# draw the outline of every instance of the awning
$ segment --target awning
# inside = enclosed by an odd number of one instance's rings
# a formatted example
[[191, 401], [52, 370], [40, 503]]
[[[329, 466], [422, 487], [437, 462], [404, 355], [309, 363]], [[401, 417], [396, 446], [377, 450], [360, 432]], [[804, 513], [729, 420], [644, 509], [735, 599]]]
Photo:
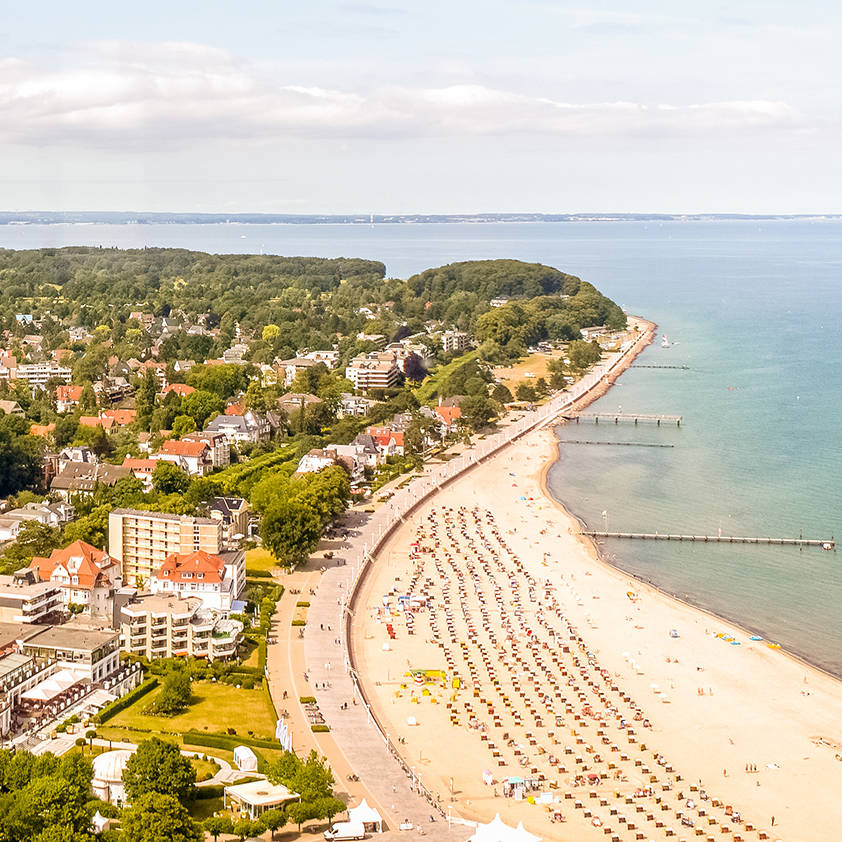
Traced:
[[63, 669], [38, 684], [21, 695], [23, 699], [35, 701], [49, 701], [67, 691], [82, 680], [84, 674], [77, 674], [68, 669]]

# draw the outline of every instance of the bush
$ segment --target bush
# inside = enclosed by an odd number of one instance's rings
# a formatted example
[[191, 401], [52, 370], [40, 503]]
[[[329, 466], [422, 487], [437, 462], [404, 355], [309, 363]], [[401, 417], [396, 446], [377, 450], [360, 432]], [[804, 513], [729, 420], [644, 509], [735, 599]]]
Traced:
[[292, 621], [291, 626], [296, 627], [301, 627], [306, 626], [306, 621], [301, 619], [296, 619]]
[[221, 734], [210, 734], [192, 730], [179, 734], [186, 745], [232, 750], [239, 745], [247, 745], [254, 748], [265, 748], [277, 750], [280, 748], [278, 741], [244, 736]]
[[297, 601], [296, 603], [296, 607], [302, 607], [306, 608], [310, 607], [310, 602], [308, 601]]
[[85, 746], [87, 741], [84, 737], [80, 737], [75, 740], [75, 745], [81, 747]]
[[329, 726], [323, 724], [311, 725], [311, 731], [315, 733], [322, 733], [329, 732]]
[[300, 696], [299, 700], [301, 704], [312, 704], [316, 702], [316, 698], [313, 696]]
[[100, 724], [106, 722], [118, 713], [132, 704], [138, 699], [155, 689], [159, 684], [159, 680], [155, 677], [151, 677], [126, 695], [107, 706], [94, 717], [95, 721]]
[[197, 786], [194, 798], [197, 800], [205, 800], [215, 798], [222, 798], [224, 794], [224, 785], [218, 784], [212, 784], [214, 785], [202, 786]]
[[258, 579], [272, 578], [271, 572], [266, 570], [252, 570], [247, 568], [246, 572], [247, 578], [247, 582], [249, 578], [260, 578]]

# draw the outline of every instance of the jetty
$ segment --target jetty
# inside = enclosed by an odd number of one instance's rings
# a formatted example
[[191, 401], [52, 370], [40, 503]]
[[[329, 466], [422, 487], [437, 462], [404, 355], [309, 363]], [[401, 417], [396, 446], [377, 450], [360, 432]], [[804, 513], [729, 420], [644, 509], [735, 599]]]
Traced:
[[586, 530], [579, 534], [594, 538], [689, 542], [774, 545], [819, 547], [830, 550], [835, 548], [835, 538], [828, 539], [776, 537], [749, 537], [714, 535], [692, 535], [665, 533], [612, 532], [606, 531]]
[[590, 440], [568, 439], [561, 439], [559, 443], [568, 444], [593, 445], [616, 446], [641, 447], [660, 448], [672, 448], [676, 446], [672, 444], [640, 442], [630, 442], [610, 441]]
[[634, 368], [657, 369], [689, 370], [689, 366], [685, 364], [683, 365], [648, 364], [633, 364], [629, 367]]
[[605, 412], [581, 412], [565, 414], [560, 417], [567, 421], [592, 421], [597, 424], [602, 420], [608, 422], [612, 421], [616, 424], [623, 422], [632, 422], [636, 425], [640, 423], [653, 423], [660, 427], [662, 422], [666, 424], [674, 424], [680, 427], [682, 420], [682, 415], [653, 414], [603, 411]]

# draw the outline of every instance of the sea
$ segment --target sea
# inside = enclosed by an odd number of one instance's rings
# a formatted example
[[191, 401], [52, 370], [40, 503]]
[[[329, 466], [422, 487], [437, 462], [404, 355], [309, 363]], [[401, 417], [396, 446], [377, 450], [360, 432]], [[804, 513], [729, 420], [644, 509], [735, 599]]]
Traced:
[[[67, 245], [182, 247], [210, 252], [362, 257], [384, 261], [390, 276], [401, 277], [448, 262], [485, 258], [513, 258], [550, 264], [592, 282], [621, 306], [658, 324], [658, 338], [592, 409], [620, 412], [682, 415], [682, 426], [591, 423], [558, 427], [559, 457], [547, 476], [551, 493], [585, 524], [596, 530], [772, 537], [842, 538], [840, 503], [842, 456], [842, 221], [806, 220], [718, 220], [533, 223], [341, 225], [191, 225], [0, 225], [0, 247], [19, 249]], [[610, 540], [602, 548], [607, 559], [618, 567], [720, 617], [722, 632], [744, 628], [842, 678], [842, 555], [819, 548]], [[576, 443], [572, 440], [634, 443], [623, 447]]]

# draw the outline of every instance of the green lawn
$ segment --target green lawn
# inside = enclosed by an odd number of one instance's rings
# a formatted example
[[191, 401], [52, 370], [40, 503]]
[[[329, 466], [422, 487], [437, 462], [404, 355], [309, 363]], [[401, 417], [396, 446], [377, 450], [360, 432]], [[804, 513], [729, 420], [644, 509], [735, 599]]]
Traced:
[[268, 550], [258, 547], [246, 551], [246, 570], [247, 574], [251, 571], [270, 571], [275, 570], [278, 566], [277, 562]]
[[171, 717], [161, 717], [145, 713], [161, 690], [156, 690], [144, 696], [109, 720], [108, 725], [140, 730], [178, 732], [193, 730], [213, 732], [224, 732], [229, 728], [235, 728], [239, 735], [251, 735], [272, 739], [275, 728], [275, 714], [261, 686], [253, 690], [237, 689], [232, 685], [207, 681], [195, 681], [192, 686], [192, 702], [188, 710], [181, 714]]

